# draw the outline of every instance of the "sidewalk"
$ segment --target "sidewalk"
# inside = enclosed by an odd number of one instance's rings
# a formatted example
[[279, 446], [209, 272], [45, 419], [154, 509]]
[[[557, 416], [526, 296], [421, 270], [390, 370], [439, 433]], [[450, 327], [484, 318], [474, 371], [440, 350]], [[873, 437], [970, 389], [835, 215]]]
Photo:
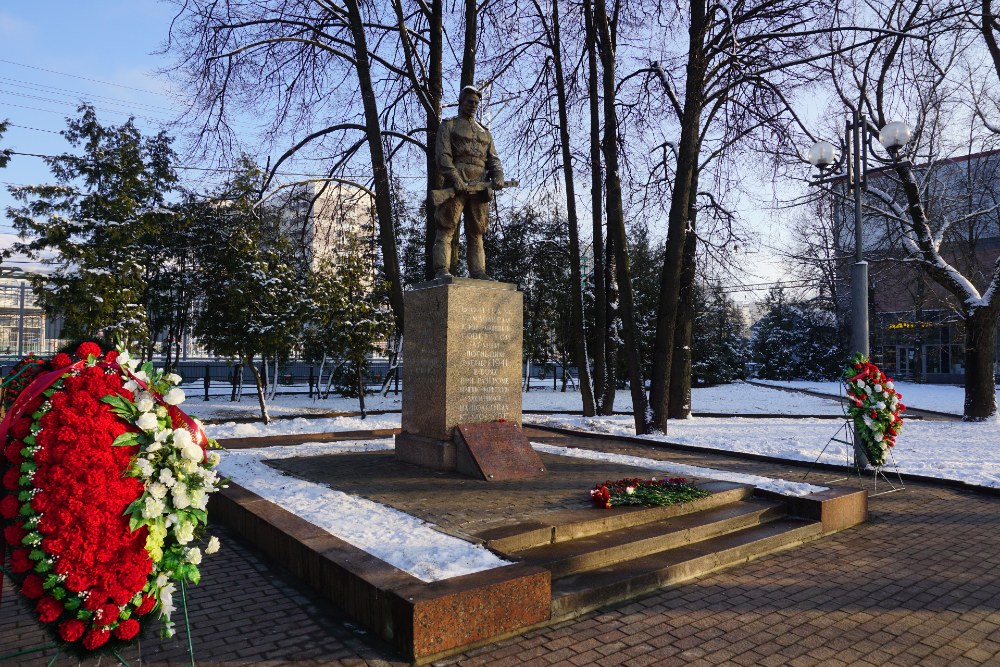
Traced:
[[[1000, 658], [1000, 564], [1000, 498], [929, 484], [913, 484], [904, 492], [873, 498], [868, 524], [681, 585], [620, 606], [601, 610], [452, 658], [443, 664], [494, 665], [582, 665], [590, 663], [636, 665], [956, 665], [995, 664]], [[384, 646], [361, 632], [334, 608], [218, 528], [224, 551], [202, 563], [203, 584], [191, 590], [191, 607], [196, 660], [203, 664], [405, 664]], [[48, 641], [6, 584], [0, 614], [0, 654]], [[716, 453], [671, 452], [669, 458], [687, 464], [798, 479], [806, 469], [800, 465], [748, 461]], [[533, 431], [532, 440], [660, 458], [667, 450], [611, 440], [583, 439]], [[141, 643], [143, 664], [184, 664], [187, 659], [183, 635], [169, 642], [151, 638]], [[48, 651], [4, 664], [45, 664], [53, 653]], [[830, 473], [813, 473], [808, 481], [822, 484]], [[122, 656], [136, 665], [136, 648]], [[582, 490], [594, 481], [580, 479]], [[55, 664], [75, 663], [65, 658]]]

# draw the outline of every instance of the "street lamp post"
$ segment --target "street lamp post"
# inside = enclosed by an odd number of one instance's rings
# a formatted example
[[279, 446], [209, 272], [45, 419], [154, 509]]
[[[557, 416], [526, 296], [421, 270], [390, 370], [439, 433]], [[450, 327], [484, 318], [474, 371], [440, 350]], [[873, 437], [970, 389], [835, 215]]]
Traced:
[[894, 160], [897, 151], [910, 141], [911, 129], [899, 121], [889, 123], [880, 130], [856, 110], [852, 120], [846, 122], [841, 155], [838, 159], [838, 148], [826, 141], [817, 141], [807, 153], [807, 160], [819, 170], [818, 176], [811, 181], [810, 185], [825, 184], [835, 180], [845, 179], [853, 197], [854, 213], [855, 257], [852, 266], [852, 300], [853, 320], [851, 345], [854, 351], [869, 355], [868, 278], [868, 265], [864, 258], [863, 235], [862, 193], [867, 188], [868, 163], [872, 137], [877, 135], [881, 143]]
[[[870, 356], [870, 332], [868, 298], [868, 265], [864, 258], [863, 237], [862, 193], [867, 187], [868, 163], [872, 136], [878, 136], [879, 141], [892, 158], [888, 161], [871, 156], [882, 163], [895, 160], [898, 152], [911, 138], [911, 129], [900, 121], [890, 122], [880, 130], [868, 120], [862, 117], [860, 110], [854, 110], [852, 120], [846, 121], [841, 155], [838, 159], [838, 148], [826, 141], [818, 141], [808, 151], [806, 159], [820, 171], [809, 185], [820, 185], [844, 178], [853, 196], [854, 211], [855, 255], [851, 270], [852, 337], [851, 344], [853, 351]], [[865, 460], [856, 443], [855, 448], [855, 462], [860, 463]]]

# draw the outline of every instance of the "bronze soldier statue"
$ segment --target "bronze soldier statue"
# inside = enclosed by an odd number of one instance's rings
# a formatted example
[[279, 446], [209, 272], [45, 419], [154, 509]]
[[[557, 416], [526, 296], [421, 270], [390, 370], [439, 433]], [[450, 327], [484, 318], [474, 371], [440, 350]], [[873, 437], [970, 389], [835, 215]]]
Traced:
[[517, 184], [503, 181], [503, 170], [490, 132], [474, 118], [482, 96], [479, 90], [471, 86], [465, 86], [459, 95], [459, 116], [443, 120], [438, 132], [436, 146], [436, 158], [439, 169], [445, 180], [446, 189], [433, 191], [437, 230], [432, 256], [435, 278], [449, 276], [452, 242], [460, 217], [464, 216], [467, 251], [466, 257], [470, 278], [491, 280], [486, 273], [483, 240], [489, 221], [489, 205], [493, 190]]

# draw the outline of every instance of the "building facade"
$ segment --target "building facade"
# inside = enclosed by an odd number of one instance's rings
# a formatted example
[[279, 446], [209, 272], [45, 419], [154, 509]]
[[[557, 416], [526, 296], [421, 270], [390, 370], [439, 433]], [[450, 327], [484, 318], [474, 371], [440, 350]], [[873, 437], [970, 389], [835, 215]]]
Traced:
[[[896, 217], [906, 215], [905, 198], [892, 170], [882, 169], [869, 172], [864, 214], [864, 253], [869, 265], [870, 346], [872, 360], [895, 378], [935, 383], [964, 383], [965, 323], [955, 296], [936, 283], [917, 262], [911, 260]], [[1000, 252], [1000, 151], [989, 151], [915, 166], [925, 210], [944, 259], [964, 275], [982, 294], [987, 288]], [[840, 274], [847, 281], [853, 254], [853, 205], [842, 190], [835, 198], [834, 216], [847, 232], [837, 236], [852, 245], [841, 248], [844, 259]], [[888, 206], [885, 194], [899, 205]], [[850, 320], [849, 304], [842, 304]], [[1000, 359], [1000, 342], [996, 350]]]

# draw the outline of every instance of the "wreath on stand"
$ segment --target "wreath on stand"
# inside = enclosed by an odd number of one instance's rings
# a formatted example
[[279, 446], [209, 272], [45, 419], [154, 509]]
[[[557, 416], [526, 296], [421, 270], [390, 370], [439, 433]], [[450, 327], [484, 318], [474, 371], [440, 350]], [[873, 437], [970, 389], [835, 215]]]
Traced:
[[[214, 469], [219, 459], [200, 424], [177, 407], [184, 399], [179, 376], [156, 370], [148, 363], [140, 365], [124, 351], [105, 351], [88, 341], [78, 346], [73, 357], [63, 352], [46, 361], [26, 361], [7, 378], [31, 376], [31, 382], [9, 382], [4, 404], [10, 406], [0, 425], [0, 527], [0, 558], [18, 590], [62, 648], [83, 656], [99, 650], [113, 650], [135, 638], [154, 617], [162, 620], [166, 637], [174, 634], [174, 594], [187, 583], [198, 583], [209, 495], [218, 490], [221, 481]], [[219, 541], [212, 537], [203, 552], [216, 552]]]
[[868, 461], [876, 468], [881, 468], [887, 461], [903, 425], [902, 414], [907, 408], [900, 400], [903, 396], [896, 391], [892, 379], [887, 376], [863, 354], [857, 352], [843, 372], [843, 380], [847, 388], [847, 395], [849, 399], [848, 414], [854, 422], [856, 432]]

